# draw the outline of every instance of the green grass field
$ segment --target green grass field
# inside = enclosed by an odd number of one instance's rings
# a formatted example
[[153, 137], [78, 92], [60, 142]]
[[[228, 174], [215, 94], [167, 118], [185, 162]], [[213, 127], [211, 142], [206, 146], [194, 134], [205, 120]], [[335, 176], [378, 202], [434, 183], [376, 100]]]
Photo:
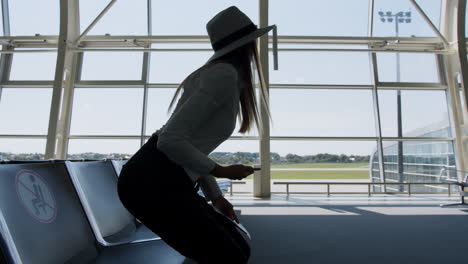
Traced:
[[275, 168], [367, 168], [369, 167], [369, 163], [297, 163], [299, 164], [278, 165], [273, 165], [270, 167]]
[[[276, 171], [272, 170], [271, 175], [272, 179], [369, 179], [369, 171]], [[252, 176], [250, 176], [245, 179], [252, 179]]]

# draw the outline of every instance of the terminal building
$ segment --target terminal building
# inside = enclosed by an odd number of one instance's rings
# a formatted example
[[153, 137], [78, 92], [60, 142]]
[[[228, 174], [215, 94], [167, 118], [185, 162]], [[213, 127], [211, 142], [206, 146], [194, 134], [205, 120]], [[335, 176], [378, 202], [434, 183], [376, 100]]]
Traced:
[[[448, 186], [432, 185], [430, 183], [440, 183], [445, 179], [457, 180], [457, 170], [455, 158], [455, 153], [452, 142], [436, 141], [425, 141], [407, 141], [402, 143], [403, 151], [403, 164], [402, 173], [399, 172], [399, 158], [398, 151], [399, 145], [395, 142], [384, 142], [383, 147], [385, 178], [384, 182], [407, 183], [429, 183], [412, 186], [410, 191], [414, 193], [429, 193], [448, 192], [448, 188], [454, 189]], [[413, 131], [410, 136], [423, 139], [433, 137], [450, 137], [451, 133], [450, 126], [444, 122], [439, 122], [433, 125]], [[373, 182], [377, 183], [382, 182], [379, 165], [378, 152], [374, 151], [370, 160], [370, 176]], [[385, 190], [383, 185], [373, 185], [373, 191], [408, 192], [408, 185], [387, 185]]]

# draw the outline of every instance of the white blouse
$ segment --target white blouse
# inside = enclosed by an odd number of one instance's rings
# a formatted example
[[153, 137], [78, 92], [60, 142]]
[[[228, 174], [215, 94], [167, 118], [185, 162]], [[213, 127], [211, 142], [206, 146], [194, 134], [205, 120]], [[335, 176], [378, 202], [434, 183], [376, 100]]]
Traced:
[[210, 66], [191, 76], [184, 85], [184, 92], [178, 102], [176, 107], [168, 121], [158, 130], [152, 134], [158, 134], [157, 148], [171, 160], [182, 167], [193, 181], [198, 181], [205, 197], [209, 200], [222, 195], [215, 178], [209, 173], [215, 168], [215, 162], [207, 156], [222, 143], [229, 138], [235, 128], [237, 115], [239, 108], [240, 85], [238, 85], [238, 77], [237, 70], [229, 63], [222, 62]]

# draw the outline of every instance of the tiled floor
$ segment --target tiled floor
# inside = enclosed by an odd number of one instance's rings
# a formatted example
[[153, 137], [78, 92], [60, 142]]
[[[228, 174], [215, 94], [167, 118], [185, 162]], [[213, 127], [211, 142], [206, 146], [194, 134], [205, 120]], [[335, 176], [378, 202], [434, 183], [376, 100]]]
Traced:
[[333, 195], [329, 197], [325, 195], [284, 195], [274, 194], [271, 198], [265, 199], [254, 198], [251, 194], [238, 194], [233, 196], [225, 195], [234, 205], [236, 210], [241, 210], [241, 221], [251, 234], [252, 255], [250, 263], [426, 263], [463, 263], [467, 261], [468, 243], [466, 239], [468, 232], [468, 207], [439, 207], [441, 203], [457, 202], [460, 197], [443, 195], [434, 196], [416, 195], [410, 197], [403, 195], [375, 195], [371, 197], [364, 195]]
[[377, 195], [375, 194], [370, 197], [366, 195], [329, 195], [331, 196], [321, 195], [293, 194], [289, 195], [283, 194], [274, 194], [269, 198], [257, 198], [250, 194], [238, 194], [234, 193], [231, 197], [228, 193], [225, 197], [238, 207], [242, 207], [243, 205], [247, 205], [250, 207], [256, 205], [308, 205], [312, 206], [335, 205], [353, 205], [357, 206], [362, 205], [374, 205], [411, 206], [424, 205], [439, 206], [440, 204], [455, 203], [460, 200], [459, 195], [453, 194], [451, 196], [445, 195], [414, 195], [410, 196], [406, 195]]

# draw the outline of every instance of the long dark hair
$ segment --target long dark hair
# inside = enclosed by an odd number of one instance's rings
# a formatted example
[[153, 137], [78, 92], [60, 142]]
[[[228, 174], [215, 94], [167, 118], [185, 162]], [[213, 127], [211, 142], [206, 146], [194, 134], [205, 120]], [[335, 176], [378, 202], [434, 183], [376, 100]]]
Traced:
[[240, 79], [241, 91], [239, 103], [240, 103], [240, 110], [238, 114], [238, 119], [241, 124], [241, 126], [238, 132], [243, 133], [249, 132], [252, 128], [253, 122], [254, 120], [258, 128], [261, 132], [263, 129], [262, 125], [258, 118], [259, 112], [255, 90], [255, 77], [252, 71], [256, 71], [259, 79], [260, 96], [264, 103], [270, 121], [272, 121], [269, 105], [269, 97], [259, 59], [256, 40], [254, 40], [222, 56], [207, 63], [187, 76], [178, 87], [170, 104], [167, 112], [170, 113], [171, 109], [180, 90], [191, 76], [212, 65], [222, 62], [227, 62], [232, 64], [238, 71]]

